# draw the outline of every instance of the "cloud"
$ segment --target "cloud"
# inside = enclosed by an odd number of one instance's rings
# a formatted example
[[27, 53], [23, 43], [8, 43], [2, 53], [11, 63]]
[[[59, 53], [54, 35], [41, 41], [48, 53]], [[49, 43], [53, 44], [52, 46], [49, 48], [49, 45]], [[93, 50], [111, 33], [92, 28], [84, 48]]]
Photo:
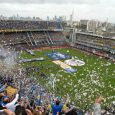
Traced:
[[109, 21], [115, 23], [115, 10], [114, 3], [115, 5], [115, 0], [25, 0], [3, 0], [5, 1], [0, 0], [0, 14], [7, 16], [10, 16], [18, 14], [22, 16], [36, 16], [41, 18], [46, 19], [47, 16], [51, 17], [51, 18], [55, 16], [66, 16], [68, 20], [71, 13], [74, 8], [74, 20], [85, 19], [97, 19], [102, 21], [106, 21], [106, 20], [108, 16]]
[[30, 4], [28, 3], [37, 4], [46, 4], [44, 3], [48, 4], [46, 3], [50, 4], [52, 3], [55, 4], [68, 4], [66, 3], [70, 4], [68, 3], [75, 4], [95, 4], [100, 2], [100, 0], [0, 0], [0, 3], [12, 3], [25, 4]]

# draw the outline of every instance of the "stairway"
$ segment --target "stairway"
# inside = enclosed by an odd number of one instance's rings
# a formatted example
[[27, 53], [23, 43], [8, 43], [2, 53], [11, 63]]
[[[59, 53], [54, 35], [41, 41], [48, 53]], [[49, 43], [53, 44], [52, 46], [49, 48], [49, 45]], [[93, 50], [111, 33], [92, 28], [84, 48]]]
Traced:
[[52, 41], [50, 36], [48, 32], [46, 31], [44, 31], [44, 35], [46, 36], [46, 40], [49, 46], [53, 45], [54, 44], [53, 41]]

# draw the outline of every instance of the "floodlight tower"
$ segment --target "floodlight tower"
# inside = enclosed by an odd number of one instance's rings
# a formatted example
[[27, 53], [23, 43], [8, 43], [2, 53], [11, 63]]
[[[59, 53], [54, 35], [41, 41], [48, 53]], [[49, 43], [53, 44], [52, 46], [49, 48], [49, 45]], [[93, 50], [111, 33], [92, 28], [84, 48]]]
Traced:
[[71, 46], [74, 46], [75, 36], [75, 29], [73, 25], [73, 20], [74, 14], [74, 10], [73, 8], [72, 13], [70, 16], [70, 29], [71, 33], [70, 36], [71, 42]]
[[105, 27], [107, 32], [108, 24], [108, 18], [107, 16], [106, 24]]
[[70, 26], [73, 27], [73, 18], [74, 14], [74, 10], [73, 8], [72, 14], [70, 16]]

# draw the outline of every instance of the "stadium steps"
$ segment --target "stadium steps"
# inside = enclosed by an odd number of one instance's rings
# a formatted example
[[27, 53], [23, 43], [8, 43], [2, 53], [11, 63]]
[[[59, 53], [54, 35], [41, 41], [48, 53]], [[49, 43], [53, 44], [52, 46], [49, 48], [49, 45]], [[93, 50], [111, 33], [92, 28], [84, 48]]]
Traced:
[[31, 38], [33, 38], [34, 43], [37, 47], [37, 43], [34, 37], [34, 36], [30, 30], [29, 34], [30, 33]]
[[46, 40], [49, 46], [51, 44], [49, 40], [45, 31], [44, 30], [45, 37], [46, 35]]
[[25, 41], [26, 42], [29, 47], [30, 45], [30, 44], [28, 40], [27, 40], [25, 36], [23, 36], [23, 41]]
[[44, 33], [46, 37], [46, 39], [49, 45], [52, 45], [53, 43], [47, 31], [46, 33], [44, 30]]
[[34, 46], [33, 42], [33, 38], [31, 36], [30, 32], [27, 32], [27, 38], [29, 38], [29, 40], [32, 46]]
[[40, 38], [37, 36], [34, 37], [38, 39], [37, 42], [37, 46], [39, 46], [43, 45], [43, 46], [48, 44], [48, 40], [47, 42], [46, 38]]
[[48, 36], [50, 41], [51, 41], [51, 44], [54, 44], [51, 38], [51, 37], [48, 32], [46, 32]]

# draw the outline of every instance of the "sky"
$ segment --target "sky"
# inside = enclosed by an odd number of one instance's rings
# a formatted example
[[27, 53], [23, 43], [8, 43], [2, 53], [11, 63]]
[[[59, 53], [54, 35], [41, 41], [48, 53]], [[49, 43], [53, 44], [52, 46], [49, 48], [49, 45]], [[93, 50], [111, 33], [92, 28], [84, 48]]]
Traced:
[[74, 13], [73, 18], [74, 20], [87, 19], [93, 19], [102, 21], [106, 21], [110, 22], [115, 23], [115, 0], [0, 0], [0, 15], [9, 16], [10, 16], [18, 14], [21, 16], [25, 16], [23, 17], [29, 16], [33, 17], [34, 16], [39, 17], [43, 19], [46, 19], [47, 17], [48, 16], [52, 18], [53, 17], [56, 15], [57, 16], [66, 16], [69, 21], [69, 18], [72, 13], [72, 12], [74, 8]]

